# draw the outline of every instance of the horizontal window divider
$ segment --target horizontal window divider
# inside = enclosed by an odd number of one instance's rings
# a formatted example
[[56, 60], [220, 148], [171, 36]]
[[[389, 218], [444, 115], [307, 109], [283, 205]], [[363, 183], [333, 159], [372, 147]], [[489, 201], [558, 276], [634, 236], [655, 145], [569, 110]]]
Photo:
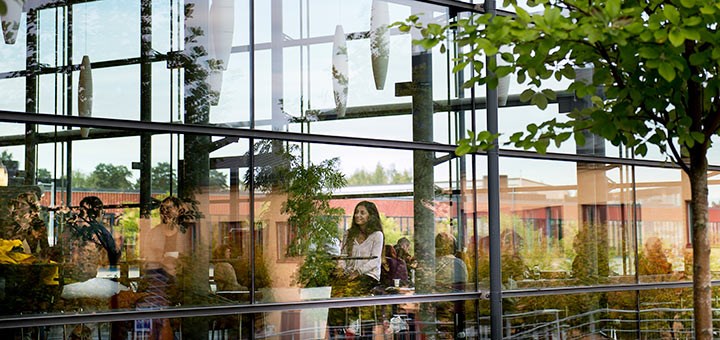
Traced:
[[0, 329], [9, 328], [51, 326], [68, 324], [128, 321], [143, 319], [163, 318], [211, 317], [226, 315], [260, 313], [319, 308], [341, 308], [365, 306], [388, 305], [410, 303], [428, 303], [479, 299], [484, 292], [466, 292], [460, 293], [413, 295], [393, 295], [356, 298], [350, 298], [331, 300], [299, 301], [276, 303], [226, 305], [185, 307], [151, 310], [130, 310], [101, 312], [22, 315], [10, 317], [0, 318]]
[[[64, 126], [89, 127], [94, 129], [89, 138], [81, 138], [79, 130], [67, 130], [37, 133], [35, 137], [38, 144], [62, 141], [138, 136], [143, 133], [163, 134], [168, 133], [193, 134], [262, 139], [272, 139], [296, 142], [408, 150], [430, 151], [453, 154], [457, 145], [433, 143], [325, 135], [309, 134], [290, 132], [244, 129], [207, 125], [208, 126], [161, 122], [147, 122], [132, 120], [70, 116], [0, 110], [0, 122]], [[554, 153], [541, 154], [531, 151], [504, 149], [500, 148], [498, 152], [500, 156], [505, 157], [557, 161], [578, 162], [681, 169], [671, 161], [663, 161]], [[14, 136], [0, 136], [0, 146], [25, 145], [25, 134]], [[720, 171], [720, 165], [709, 165], [709, 171]], [[484, 156], [486, 151], [479, 151], [474, 154]]]
[[[637, 283], [587, 286], [582, 287], [578, 286], [572, 287], [550, 287], [530, 289], [510, 290], [503, 291], [502, 298], [515, 298], [565, 294], [578, 294], [599, 293], [612, 292], [639, 291], [661, 289], [692, 288], [692, 281], [686, 281], [684, 282], [669, 282]], [[711, 281], [712, 286], [720, 286], [720, 281]]]
[[[61, 74], [80, 71], [81, 64], [75, 64], [67, 66], [61, 66], [57, 67], [45, 66], [37, 64], [34, 70], [23, 70], [4, 72], [0, 73], [0, 79], [8, 79], [24, 77], [35, 75]], [[113, 60], [93, 62], [91, 64], [92, 70], [107, 68], [137, 65], [147, 62], [158, 62], [167, 61], [167, 55], [158, 53], [148, 57], [146, 61], [143, 57], [135, 57]]]
[[[483, 300], [489, 297], [487, 289], [473, 292], [435, 294], [401, 295], [390, 295], [359, 298], [349, 298], [330, 300], [300, 301], [274, 303], [186, 307], [152, 310], [131, 310], [83, 313], [71, 313], [22, 315], [0, 318], [0, 329], [5, 328], [48, 326], [82, 323], [91, 323], [121, 321], [129, 321], [141, 319], [163, 318], [212, 317], [214, 316], [274, 312], [292, 310], [322, 308], [340, 308], [413, 303], [431, 303], [452, 301]], [[545, 288], [506, 291], [502, 291], [502, 298], [516, 298], [563, 294], [577, 294], [600, 293], [665, 289], [692, 288], [692, 282], [665, 282], [573, 287]], [[712, 286], [720, 286], [720, 281], [712, 281]]]
[[[124, 136], [140, 135], [142, 133], [152, 133], [156, 134], [173, 133], [197, 135], [222, 136], [243, 138], [266, 139], [271, 139], [296, 142], [395, 149], [430, 151], [445, 153], [454, 153], [455, 145], [435, 143], [390, 140], [354, 137], [308, 134], [292, 132], [273, 131], [231, 128], [208, 125], [199, 125], [115, 119], [109, 118], [97, 118], [21, 112], [0, 110], [0, 122], [19, 123], [113, 129], [121, 130], [125, 132]], [[78, 135], [67, 136], [69, 140], [89, 140], [93, 137], [82, 138], [79, 130], [73, 133]]]

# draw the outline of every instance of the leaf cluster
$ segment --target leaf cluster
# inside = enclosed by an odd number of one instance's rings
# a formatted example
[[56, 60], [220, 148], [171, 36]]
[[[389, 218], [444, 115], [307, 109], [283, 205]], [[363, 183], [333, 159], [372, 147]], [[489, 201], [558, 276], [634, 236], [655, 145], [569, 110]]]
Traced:
[[[298, 155], [299, 149], [293, 145], [285, 146], [281, 142], [267, 140], [256, 144], [254, 148], [258, 160], [264, 160], [253, 178], [255, 189], [285, 194], [287, 198], [280, 211], [288, 216], [288, 224], [295, 230], [295, 235], [288, 247], [286, 255], [291, 257], [304, 256], [304, 261], [296, 276], [297, 282], [306, 287], [330, 285], [332, 278], [332, 273], [336, 265], [327, 247], [335, 243], [339, 238], [339, 224], [345, 209], [330, 206], [332, 192], [345, 186], [347, 182], [339, 167], [339, 159], [335, 158], [324, 160], [318, 163], [305, 163], [302, 156]], [[250, 173], [245, 176], [245, 185], [249, 187]]]
[[[559, 144], [574, 136], [577, 144], [585, 143], [581, 131], [588, 131], [604, 138], [613, 144], [634, 148], [635, 154], [644, 155], [652, 144], [687, 169], [682, 160], [684, 150], [695, 149], [703, 153], [710, 145], [710, 137], [718, 132], [720, 125], [720, 35], [716, 28], [720, 17], [720, 3], [692, 0], [617, 0], [595, 1], [565, 0], [528, 0], [530, 11], [513, 0], [505, 0], [503, 5], [515, 8], [515, 16], [496, 16], [481, 14], [459, 19], [440, 28], [419, 23], [413, 15], [404, 22], [394, 23], [402, 32], [419, 28], [424, 38], [414, 43], [430, 48], [444, 44], [448, 31], [453, 30], [460, 49], [455, 59], [454, 72], [473, 71], [464, 86], [469, 87], [486, 84], [495, 88], [499, 77], [515, 75], [519, 83], [528, 87], [521, 93], [521, 99], [543, 109], [556, 97], [555, 91], [549, 87], [563, 81], [569, 83], [568, 89], [578, 98], [589, 98], [594, 105], [568, 113], [566, 119], [554, 119], [531, 125], [510, 137], [509, 144], [543, 153], [551, 142]], [[483, 134], [470, 135], [467, 143], [460, 143], [458, 153], [473, 152], [492, 145]], [[484, 74], [486, 56], [498, 56], [502, 63], [492, 58], [487, 66], [491, 72]]]

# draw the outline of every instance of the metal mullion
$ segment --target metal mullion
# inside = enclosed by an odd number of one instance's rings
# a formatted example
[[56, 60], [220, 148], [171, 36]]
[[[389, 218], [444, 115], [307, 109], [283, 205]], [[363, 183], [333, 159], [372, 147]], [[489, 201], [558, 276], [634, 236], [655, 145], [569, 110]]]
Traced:
[[435, 143], [387, 140], [355, 137], [349, 137], [325, 135], [315, 135], [290, 132], [228, 128], [203, 125], [178, 124], [158, 122], [147, 122], [105, 118], [95, 118], [72, 116], [57, 116], [45, 114], [28, 115], [22, 112], [0, 110], [0, 121], [17, 123], [21, 122], [36, 123], [47, 125], [67, 125], [79, 127], [86, 127], [107, 128], [132, 131], [134, 133], [146, 132], [157, 133], [174, 133], [264, 139], [275, 139], [284, 141], [371, 147], [410, 150], [417, 150], [432, 151], [444, 153], [452, 153], [456, 150], [454, 145], [450, 145]]

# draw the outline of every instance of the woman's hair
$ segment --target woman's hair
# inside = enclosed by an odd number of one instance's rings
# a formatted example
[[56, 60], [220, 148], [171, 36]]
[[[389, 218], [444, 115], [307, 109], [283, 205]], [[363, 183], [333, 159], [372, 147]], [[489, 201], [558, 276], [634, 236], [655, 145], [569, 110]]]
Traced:
[[384, 247], [384, 252], [386, 257], [388, 257], [396, 259], [398, 258], [396, 251], [393, 245], [387, 244]]
[[362, 206], [365, 207], [369, 214], [365, 229], [366, 236], [378, 231], [383, 232], [379, 213], [375, 204], [369, 201], [361, 201], [356, 206], [353, 212], [351, 227], [347, 230], [347, 235], [344, 247], [348, 255], [352, 254], [353, 241], [360, 234], [361, 230], [360, 226], [355, 223], [355, 213], [358, 207]]
[[[183, 205], [182, 201], [178, 198], [173, 196], [169, 196], [162, 200], [160, 207], [160, 215], [162, 223], [167, 224], [174, 223], [178, 223], [178, 217], [182, 214]], [[175, 220], [171, 222], [170, 218], [165, 211], [165, 206], [168, 204], [172, 204], [177, 210], [177, 216], [175, 216]]]
[[215, 259], [226, 259], [226, 252], [227, 250], [231, 250], [232, 252], [232, 248], [229, 244], [225, 244], [220, 246], [216, 247], [213, 253]]
[[454, 255], [456, 248], [456, 240], [451, 234], [444, 232], [437, 234], [435, 240], [436, 257], [450, 255]]
[[81, 214], [81, 216], [85, 217], [94, 221], [98, 216], [99, 218], [104, 206], [102, 201], [99, 197], [95, 196], [86, 196], [79, 202], [79, 206]]
[[24, 192], [19, 194], [13, 201], [12, 204], [13, 204], [12, 209], [19, 209], [23, 202], [28, 208], [30, 213], [34, 214], [39, 212], [40, 208], [40, 204], [37, 195], [33, 192]]

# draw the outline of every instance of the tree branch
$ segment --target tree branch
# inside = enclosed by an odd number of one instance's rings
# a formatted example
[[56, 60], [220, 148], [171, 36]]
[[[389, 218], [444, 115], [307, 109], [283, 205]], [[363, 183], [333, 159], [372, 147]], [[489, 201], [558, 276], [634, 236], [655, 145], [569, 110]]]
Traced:
[[683, 159], [672, 141], [673, 140], [668, 139], [668, 144], [670, 149], [672, 153], [675, 158], [675, 163], [679, 165], [683, 170], [686, 174], [690, 174], [690, 169]]

